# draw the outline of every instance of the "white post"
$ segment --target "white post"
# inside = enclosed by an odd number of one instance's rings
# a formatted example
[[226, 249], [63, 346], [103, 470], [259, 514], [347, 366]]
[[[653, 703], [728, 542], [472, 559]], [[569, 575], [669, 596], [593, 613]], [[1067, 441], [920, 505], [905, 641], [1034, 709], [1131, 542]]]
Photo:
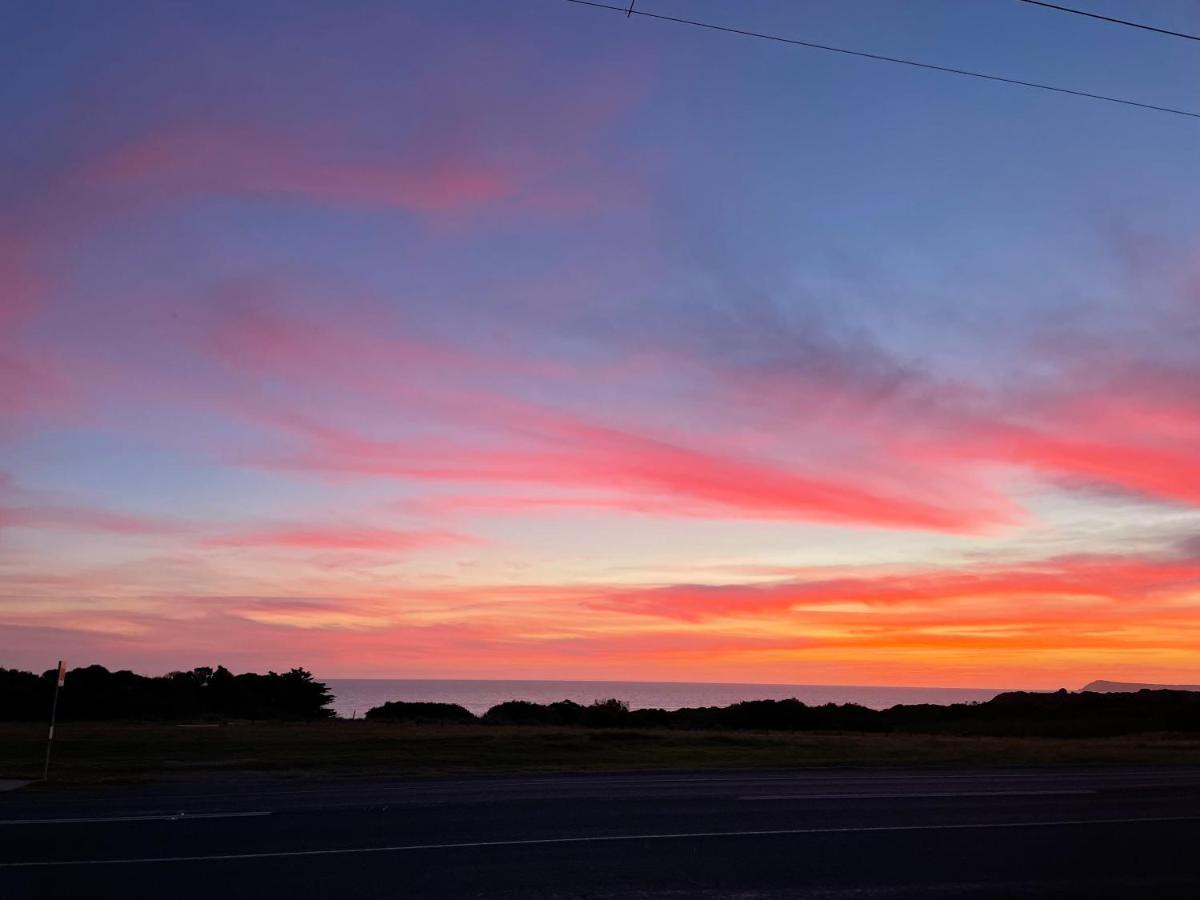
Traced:
[[61, 659], [58, 663], [55, 686], [50, 717], [46, 752], [44, 764], [43, 781], [48, 781], [49, 770], [56, 717], [57, 704], [59, 691], [65, 680], [65, 664]]

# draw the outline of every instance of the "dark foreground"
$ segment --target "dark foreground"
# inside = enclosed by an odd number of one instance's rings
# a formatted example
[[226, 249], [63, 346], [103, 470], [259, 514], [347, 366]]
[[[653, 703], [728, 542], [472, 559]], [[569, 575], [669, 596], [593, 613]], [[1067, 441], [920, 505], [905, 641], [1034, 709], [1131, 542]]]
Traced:
[[725, 897], [1196, 897], [1200, 887], [1200, 767], [1154, 767], [1090, 770], [814, 771], [806, 773], [582, 775], [424, 780], [217, 780], [72, 793], [16, 791], [0, 795], [0, 897], [86, 897]]
[[[56, 728], [52, 773], [55, 788], [83, 788], [123, 782], [193, 778], [239, 777], [251, 773], [319, 777], [396, 777], [651, 770], [676, 772], [719, 769], [784, 771], [807, 767], [984, 767], [1172, 765], [1200, 765], [1200, 735], [1158, 734], [1095, 738], [1001, 737], [917, 734], [885, 734], [790, 731], [708, 731], [488, 725], [419, 725], [340, 720], [320, 723], [236, 723], [220, 727], [193, 727], [161, 723], [63, 723]], [[45, 724], [0, 723], [0, 779], [40, 776], [45, 754]]]

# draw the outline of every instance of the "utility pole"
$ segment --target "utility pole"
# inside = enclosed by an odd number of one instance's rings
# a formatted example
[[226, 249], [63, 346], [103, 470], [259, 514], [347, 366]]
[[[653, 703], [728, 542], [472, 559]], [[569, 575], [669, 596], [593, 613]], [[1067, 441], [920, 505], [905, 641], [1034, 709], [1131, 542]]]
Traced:
[[64, 660], [59, 660], [58, 665], [55, 686], [50, 717], [46, 752], [44, 764], [43, 781], [48, 781], [52, 744], [53, 740], [59, 691], [64, 686], [66, 670]]

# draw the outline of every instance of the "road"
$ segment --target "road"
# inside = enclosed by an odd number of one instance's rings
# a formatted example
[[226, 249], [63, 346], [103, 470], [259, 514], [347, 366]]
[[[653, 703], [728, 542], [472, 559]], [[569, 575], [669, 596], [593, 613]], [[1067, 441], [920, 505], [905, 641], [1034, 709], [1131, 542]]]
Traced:
[[88, 896], [95, 897], [585, 897], [891, 898], [912, 897], [1200, 897], [1200, 768], [1182, 768], [913, 771], [826, 770], [780, 773], [525, 776], [418, 780], [389, 779], [287, 780], [258, 777], [124, 788], [99, 794], [19, 790], [0, 795], [0, 898]]

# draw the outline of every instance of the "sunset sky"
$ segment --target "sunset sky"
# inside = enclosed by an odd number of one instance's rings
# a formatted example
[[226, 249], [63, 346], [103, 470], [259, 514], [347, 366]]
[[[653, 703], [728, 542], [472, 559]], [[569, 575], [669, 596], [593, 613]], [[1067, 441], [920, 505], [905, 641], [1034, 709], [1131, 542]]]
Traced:
[[[322, 676], [564, 678], [1074, 688], [1093, 678], [1200, 682], [1200, 120], [812, 51], [551, 0], [388, 2], [21, 3], [6, 9], [0, 65], [0, 666], [45, 670], [59, 658], [151, 673], [219, 662], [237, 670], [304, 666]], [[1200, 111], [1200, 54], [1193, 43], [1001, 0], [639, 0], [637, 8]], [[1200, 32], [1195, 3], [1089, 0], [1088, 9]]]

